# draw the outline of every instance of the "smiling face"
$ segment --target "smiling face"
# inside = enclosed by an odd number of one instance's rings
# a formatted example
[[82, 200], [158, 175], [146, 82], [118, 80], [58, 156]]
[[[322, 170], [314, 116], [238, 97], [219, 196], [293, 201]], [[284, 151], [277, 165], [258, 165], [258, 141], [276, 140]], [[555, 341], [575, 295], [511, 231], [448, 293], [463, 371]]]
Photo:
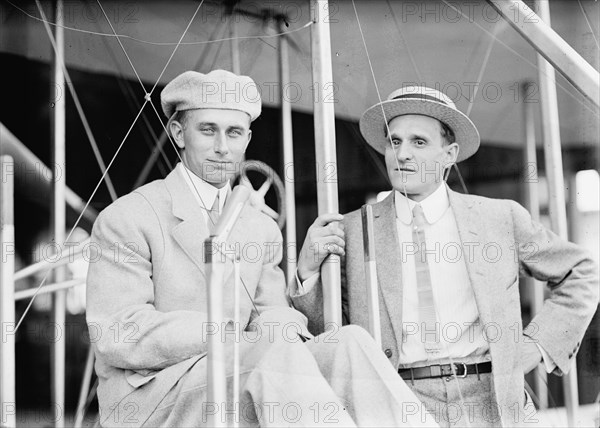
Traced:
[[176, 143], [183, 150], [182, 155], [183, 163], [196, 175], [217, 188], [223, 187], [236, 173], [252, 135], [249, 115], [242, 111], [219, 109], [196, 109], [187, 111], [185, 115], [185, 120], [171, 122], [171, 132]]
[[385, 150], [385, 159], [388, 175], [394, 189], [402, 193], [406, 193], [408, 197], [418, 202], [424, 199], [436, 190], [442, 181], [444, 170], [456, 161], [458, 153], [458, 143], [447, 144], [442, 134], [442, 124], [436, 119], [421, 115], [404, 115], [396, 117], [389, 122], [388, 126], [392, 144], [387, 144]]

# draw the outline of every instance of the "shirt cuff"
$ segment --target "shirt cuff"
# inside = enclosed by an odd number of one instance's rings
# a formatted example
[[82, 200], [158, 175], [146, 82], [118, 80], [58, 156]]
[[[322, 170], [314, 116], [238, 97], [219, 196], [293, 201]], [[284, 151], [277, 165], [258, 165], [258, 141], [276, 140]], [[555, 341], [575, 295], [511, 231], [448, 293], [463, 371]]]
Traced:
[[316, 284], [320, 278], [320, 273], [318, 272], [314, 274], [308, 278], [303, 282], [300, 281], [297, 270], [295, 274], [296, 284], [296, 291], [292, 297], [299, 297], [304, 295], [310, 292]]
[[537, 343], [535, 343], [542, 356], [542, 359], [547, 373], [551, 373], [555, 370], [557, 366], [555, 363], [546, 351]]

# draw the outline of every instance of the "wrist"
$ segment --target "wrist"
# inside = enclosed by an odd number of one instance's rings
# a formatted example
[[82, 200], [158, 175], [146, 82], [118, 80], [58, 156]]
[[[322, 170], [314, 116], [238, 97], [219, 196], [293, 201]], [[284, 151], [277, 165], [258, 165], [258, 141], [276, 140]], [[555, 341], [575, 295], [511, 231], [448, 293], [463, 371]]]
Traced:
[[297, 274], [298, 278], [300, 281], [302, 283], [315, 274], [318, 271], [314, 271], [301, 268], [303, 267], [298, 267], [297, 270]]

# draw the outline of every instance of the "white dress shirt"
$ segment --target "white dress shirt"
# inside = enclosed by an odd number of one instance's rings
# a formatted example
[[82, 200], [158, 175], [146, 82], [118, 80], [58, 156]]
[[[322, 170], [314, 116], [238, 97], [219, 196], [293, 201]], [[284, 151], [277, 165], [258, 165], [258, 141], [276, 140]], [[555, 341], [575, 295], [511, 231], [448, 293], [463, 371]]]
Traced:
[[413, 367], [430, 365], [436, 363], [454, 361], [473, 363], [490, 360], [489, 347], [484, 335], [474, 294], [468, 274], [454, 214], [450, 207], [446, 186], [441, 184], [435, 191], [420, 203], [426, 220], [424, 227], [427, 255], [438, 326], [437, 333], [440, 344], [439, 354], [432, 355], [425, 352], [423, 333], [432, 338], [433, 333], [423, 332], [420, 320], [416, 270], [412, 231], [412, 211], [417, 203], [396, 191], [395, 195], [395, 204], [402, 270], [403, 300], [402, 304], [403, 334], [403, 342], [400, 347], [399, 363], [403, 367]]
[[210, 211], [218, 194], [219, 194], [219, 215], [222, 211], [227, 197], [231, 189], [229, 181], [226, 185], [219, 189], [199, 177], [188, 168], [180, 162], [176, 167], [180, 172], [189, 186], [196, 200], [202, 209], [203, 216], [208, 226], [210, 229], [208, 211]]
[[[467, 253], [462, 247], [454, 213], [449, 204], [447, 187], [444, 183], [420, 203], [427, 221], [424, 229], [436, 314], [441, 352], [432, 356], [425, 351], [420, 320], [416, 278], [415, 253], [412, 243], [412, 209], [418, 203], [395, 191], [395, 204], [402, 270], [403, 301], [402, 306], [403, 334], [403, 342], [400, 346], [399, 367], [417, 367], [454, 361], [470, 364], [491, 360], [488, 344], [479, 318], [479, 314], [474, 294], [467, 271], [464, 257]], [[301, 282], [296, 273], [297, 294], [301, 295], [310, 291], [319, 280], [320, 274], [318, 273]], [[542, 355], [547, 373], [553, 371], [556, 366], [543, 349], [536, 343]]]

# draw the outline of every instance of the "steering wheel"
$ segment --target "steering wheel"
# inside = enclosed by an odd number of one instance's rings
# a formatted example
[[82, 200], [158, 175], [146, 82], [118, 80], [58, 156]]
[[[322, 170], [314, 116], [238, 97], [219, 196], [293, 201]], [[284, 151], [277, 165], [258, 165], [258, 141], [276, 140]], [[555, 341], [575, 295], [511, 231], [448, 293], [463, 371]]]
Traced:
[[[283, 229], [286, 218], [286, 214], [284, 200], [285, 190], [283, 182], [274, 170], [264, 162], [255, 160], [246, 160], [240, 164], [239, 171], [233, 179], [234, 183], [239, 177], [240, 183], [253, 190], [249, 200], [250, 204], [272, 218], [277, 222], [279, 228]], [[260, 187], [256, 191], [247, 174], [248, 171], [255, 171], [260, 173], [265, 176], [265, 180]], [[270, 207], [265, 202], [265, 196], [271, 187], [274, 186], [275, 193], [279, 210], [277, 211]]]

